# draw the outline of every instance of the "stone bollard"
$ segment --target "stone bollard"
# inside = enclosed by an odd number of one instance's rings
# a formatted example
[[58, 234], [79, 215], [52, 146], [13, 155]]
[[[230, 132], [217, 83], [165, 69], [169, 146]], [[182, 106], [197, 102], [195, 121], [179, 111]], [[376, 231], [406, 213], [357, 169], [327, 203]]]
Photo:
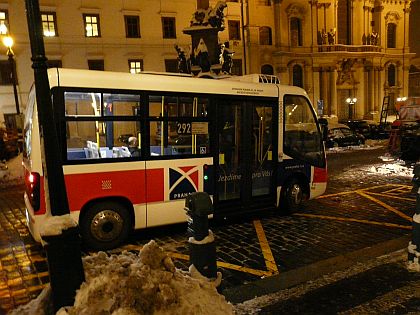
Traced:
[[191, 236], [189, 239], [190, 259], [190, 264], [196, 268], [202, 276], [204, 276], [210, 279], [218, 278], [216, 260], [216, 249], [213, 234], [208, 227], [208, 215], [212, 214], [213, 210], [212, 202], [208, 194], [204, 192], [197, 192], [188, 196], [185, 201], [185, 207], [188, 217], [188, 231]]
[[408, 266], [410, 270], [420, 271], [420, 265], [419, 261], [420, 255], [420, 163], [418, 162], [415, 166], [413, 171], [414, 175], [412, 182], [413, 182], [413, 187], [412, 192], [416, 192], [416, 202], [415, 213], [413, 216], [413, 226], [412, 241], [410, 241], [408, 248]]

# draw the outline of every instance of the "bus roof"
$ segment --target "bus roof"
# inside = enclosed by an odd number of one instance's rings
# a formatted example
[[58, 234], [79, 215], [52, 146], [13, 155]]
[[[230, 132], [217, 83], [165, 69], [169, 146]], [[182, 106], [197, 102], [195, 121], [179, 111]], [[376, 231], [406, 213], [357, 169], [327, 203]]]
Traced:
[[[278, 97], [279, 93], [278, 89], [281, 85], [274, 84], [246, 82], [227, 79], [216, 80], [173, 75], [162, 73], [140, 73], [136, 74], [116, 72], [57, 68], [53, 68], [48, 70], [49, 83], [51, 88], [58, 86], [65, 87], [107, 88], [117, 89], [134, 90], [203, 93], [210, 94], [238, 95], [271, 97]], [[292, 86], [284, 86], [288, 93], [300, 94], [307, 95], [303, 89]]]

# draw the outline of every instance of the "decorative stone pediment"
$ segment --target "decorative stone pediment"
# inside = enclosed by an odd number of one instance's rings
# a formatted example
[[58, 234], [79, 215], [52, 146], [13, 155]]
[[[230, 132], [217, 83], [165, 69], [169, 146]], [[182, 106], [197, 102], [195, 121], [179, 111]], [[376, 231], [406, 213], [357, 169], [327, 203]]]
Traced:
[[385, 16], [385, 20], [387, 24], [390, 23], [398, 24], [398, 23], [401, 18], [401, 17], [398, 12], [393, 11], [389, 11]]
[[287, 16], [290, 18], [293, 17], [303, 18], [305, 14], [305, 9], [300, 5], [295, 3], [291, 3], [286, 9]]

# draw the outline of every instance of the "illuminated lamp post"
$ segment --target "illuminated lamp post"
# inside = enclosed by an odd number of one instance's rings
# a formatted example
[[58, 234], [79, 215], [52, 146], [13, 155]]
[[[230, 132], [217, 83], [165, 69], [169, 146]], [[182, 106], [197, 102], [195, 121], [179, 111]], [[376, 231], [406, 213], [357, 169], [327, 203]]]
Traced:
[[15, 102], [16, 109], [16, 113], [19, 115], [20, 113], [18, 96], [16, 84], [16, 75], [15, 77], [16, 71], [16, 65], [14, 57], [14, 53], [12, 49], [13, 43], [14, 43], [13, 38], [9, 36], [5, 36], [4, 38], [3, 36], [3, 44], [8, 48], [7, 52], [8, 60], [10, 65], [11, 73], [11, 79], [13, 87]]
[[349, 107], [349, 119], [353, 119], [353, 116], [354, 106], [357, 101], [357, 98], [350, 98], [350, 97], [346, 99], [346, 101]]

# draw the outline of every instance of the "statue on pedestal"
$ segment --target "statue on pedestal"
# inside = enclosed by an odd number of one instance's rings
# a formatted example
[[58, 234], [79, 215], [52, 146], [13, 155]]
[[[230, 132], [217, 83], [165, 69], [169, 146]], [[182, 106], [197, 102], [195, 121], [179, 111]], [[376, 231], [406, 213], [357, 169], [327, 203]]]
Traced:
[[378, 45], [379, 34], [378, 34], [374, 29], [370, 35], [370, 39], [371, 45], [376, 45], [374, 46]]
[[328, 33], [327, 35], [328, 37], [328, 44], [330, 45], [334, 45], [335, 41], [335, 32], [332, 28]]
[[178, 59], [177, 57], [178, 63], [178, 72], [181, 73], [191, 73], [190, 61], [188, 57], [188, 60], [187, 57], [183, 48], [177, 45], [175, 45], [175, 48], [178, 54]]

